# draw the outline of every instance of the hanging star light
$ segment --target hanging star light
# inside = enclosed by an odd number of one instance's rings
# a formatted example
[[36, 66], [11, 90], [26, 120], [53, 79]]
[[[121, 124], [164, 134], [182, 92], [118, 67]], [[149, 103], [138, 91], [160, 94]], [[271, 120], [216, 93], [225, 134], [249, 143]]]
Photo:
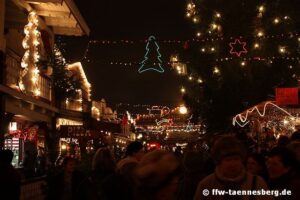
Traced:
[[[247, 43], [245, 42], [241, 42], [240, 39], [235, 39], [235, 41], [234, 42], [230, 42], [229, 45], [231, 49], [230, 50], [230, 54], [235, 55], [238, 57], [240, 57], [242, 53], [246, 54], [248, 52], [246, 48]], [[242, 48], [239, 48], [240, 47]]]

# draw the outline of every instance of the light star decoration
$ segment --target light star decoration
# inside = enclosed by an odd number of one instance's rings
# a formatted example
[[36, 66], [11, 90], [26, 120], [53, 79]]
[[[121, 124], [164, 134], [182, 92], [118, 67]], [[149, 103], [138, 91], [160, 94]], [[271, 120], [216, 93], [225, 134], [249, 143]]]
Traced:
[[[235, 55], [239, 57], [240, 57], [242, 53], [246, 53], [245, 54], [248, 52], [246, 48], [247, 43], [245, 42], [241, 42], [240, 39], [235, 39], [235, 41], [234, 42], [230, 42], [229, 44], [230, 48], [230, 54]], [[237, 47], [238, 45], [238, 49]], [[242, 48], [239, 48], [240, 47]]]

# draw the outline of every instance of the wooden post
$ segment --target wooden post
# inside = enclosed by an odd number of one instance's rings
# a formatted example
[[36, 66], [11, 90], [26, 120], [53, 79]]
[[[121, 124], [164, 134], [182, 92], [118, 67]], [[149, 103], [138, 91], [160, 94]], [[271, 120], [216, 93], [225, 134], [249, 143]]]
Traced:
[[[5, 0], [0, 0], [0, 85], [2, 85], [4, 84], [4, 80], [5, 62], [5, 44], [4, 31], [4, 27], [5, 19], [4, 21], [5, 11]], [[0, 92], [0, 149], [3, 149], [4, 147], [4, 143], [5, 125], [5, 94], [2, 92]]]

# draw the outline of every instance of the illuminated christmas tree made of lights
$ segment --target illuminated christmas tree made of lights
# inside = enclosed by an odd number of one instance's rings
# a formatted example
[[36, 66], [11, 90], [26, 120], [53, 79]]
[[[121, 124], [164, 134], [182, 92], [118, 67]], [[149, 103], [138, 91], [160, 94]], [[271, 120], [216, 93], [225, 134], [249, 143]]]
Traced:
[[[164, 71], [162, 64], [161, 55], [159, 51], [159, 47], [154, 36], [150, 36], [148, 39], [146, 47], [146, 52], [144, 56], [144, 60], [139, 64], [141, 64], [139, 69], [138, 70], [139, 73], [142, 73], [151, 70], [161, 73], [165, 72]], [[156, 45], [157, 59], [158, 63], [153, 63], [153, 65], [158, 65], [158, 67], [151, 66], [147, 66], [147, 64], [149, 61], [149, 52], [150, 50], [149, 45], [152, 43], [154, 43], [155, 47]]]
[[185, 100], [192, 110], [195, 116], [200, 116], [207, 125], [209, 130], [214, 131], [224, 130], [229, 127], [233, 116], [262, 101], [274, 99], [275, 88], [282, 87], [297, 87], [300, 73], [300, 67], [299, 63], [300, 57], [300, 21], [299, 0], [279, 0], [275, 1], [251, 0], [187, 0], [186, 17], [190, 20], [195, 29], [195, 39], [189, 42], [189, 48], [182, 50], [181, 56], [188, 65], [189, 77], [195, 77], [188, 80], [202, 80], [191, 84], [186, 93]]

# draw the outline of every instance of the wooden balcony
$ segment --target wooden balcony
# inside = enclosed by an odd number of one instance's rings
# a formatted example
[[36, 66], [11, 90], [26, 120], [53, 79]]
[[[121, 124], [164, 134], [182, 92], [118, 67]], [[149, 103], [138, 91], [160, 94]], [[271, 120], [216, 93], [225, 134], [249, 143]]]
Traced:
[[[21, 67], [21, 58], [17, 55], [9, 51], [6, 55], [6, 60], [5, 81], [5, 85], [12, 88], [20, 91], [18, 84], [19, 79], [22, 68]], [[38, 78], [38, 82], [40, 90], [40, 94], [39, 99], [46, 102], [50, 104], [52, 100], [51, 82], [50, 78], [41, 74], [40, 74]]]

